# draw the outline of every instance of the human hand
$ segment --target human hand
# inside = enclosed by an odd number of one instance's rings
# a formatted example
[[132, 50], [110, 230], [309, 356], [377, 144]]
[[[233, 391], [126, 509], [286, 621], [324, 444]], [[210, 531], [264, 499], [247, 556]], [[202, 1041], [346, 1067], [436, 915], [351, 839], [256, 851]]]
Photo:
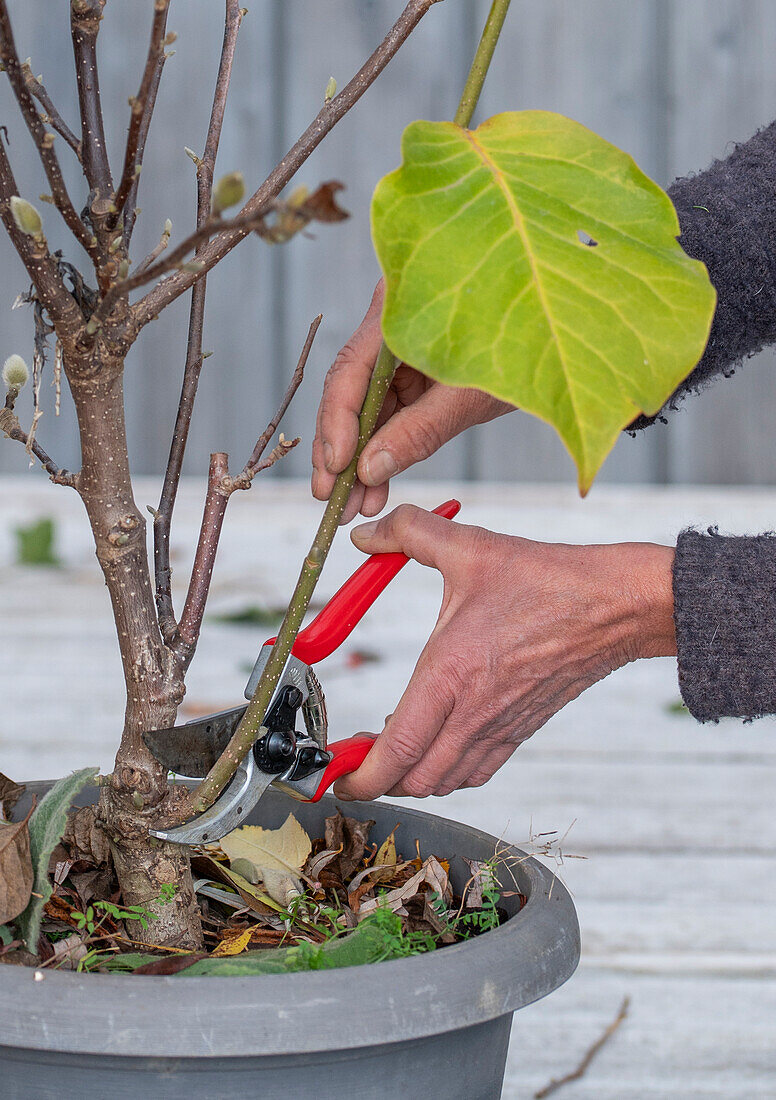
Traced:
[[[447, 441], [474, 424], [484, 423], [512, 410], [511, 406], [477, 389], [448, 387], [431, 380], [407, 365], [401, 363], [385, 399], [376, 431], [360, 457], [356, 482], [341, 522], [348, 523], [359, 511], [366, 516], [377, 515], [387, 503], [389, 478], [432, 454]], [[355, 453], [358, 437], [358, 417], [382, 340], [380, 321], [384, 289], [382, 279], [376, 288], [367, 314], [357, 330], [339, 353], [327, 376], [318, 415], [312, 454], [313, 468], [312, 493], [319, 500], [328, 500], [337, 474], [346, 468]]]
[[447, 794], [458, 788], [483, 785], [517, 748], [563, 706], [608, 673], [636, 658], [675, 654], [672, 581], [673, 548], [644, 543], [582, 546], [538, 543], [456, 523], [405, 504], [381, 520], [355, 528], [351, 540], [366, 553], [400, 551], [443, 574], [444, 592], [438, 621], [420, 657], [408, 687], [361, 768], [339, 781], [334, 792], [344, 798], [371, 799], [383, 794], [422, 797]]

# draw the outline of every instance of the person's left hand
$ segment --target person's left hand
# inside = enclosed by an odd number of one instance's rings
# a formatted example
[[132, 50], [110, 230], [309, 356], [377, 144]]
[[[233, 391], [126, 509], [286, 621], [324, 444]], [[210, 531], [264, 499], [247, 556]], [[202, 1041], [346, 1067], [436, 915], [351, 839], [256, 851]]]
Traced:
[[485, 783], [524, 741], [573, 698], [613, 670], [638, 657], [675, 654], [672, 583], [673, 548], [646, 543], [582, 546], [537, 543], [455, 523], [406, 504], [380, 520], [354, 529], [351, 539], [365, 553], [401, 551], [424, 565], [440, 569], [444, 579], [444, 594], [437, 624], [420, 657], [408, 687], [362, 766], [335, 785], [338, 798], [371, 799], [382, 795], [426, 797]]

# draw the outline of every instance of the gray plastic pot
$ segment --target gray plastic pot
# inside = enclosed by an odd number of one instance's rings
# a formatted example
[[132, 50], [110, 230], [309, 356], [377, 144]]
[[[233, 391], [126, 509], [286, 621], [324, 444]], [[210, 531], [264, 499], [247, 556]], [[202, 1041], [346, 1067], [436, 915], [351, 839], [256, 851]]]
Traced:
[[[579, 929], [572, 901], [563, 886], [537, 861], [525, 858], [514, 870], [520, 892], [529, 899], [521, 911], [517, 896], [503, 900], [511, 918], [498, 929], [470, 941], [420, 956], [349, 969], [240, 978], [91, 975], [46, 970], [38, 982], [32, 969], [0, 965], [0, 1096], [5, 1100], [74, 1100], [86, 1097], [115, 1100], [274, 1100], [278, 1098], [433, 1098], [481, 1100], [500, 1097], [513, 1012], [555, 990], [575, 971], [579, 956]], [[484, 832], [439, 817], [386, 803], [347, 803], [340, 808], [352, 817], [377, 819], [372, 836], [382, 841], [397, 824], [399, 850], [413, 851], [417, 837], [422, 853], [451, 857], [451, 881], [459, 891], [469, 876], [462, 858], [489, 859], [497, 841]], [[291, 810], [313, 835], [322, 835], [323, 820], [338, 807], [330, 796], [315, 805], [296, 802], [270, 791], [261, 802], [261, 824], [277, 828]], [[28, 793], [43, 793], [49, 784], [30, 784]], [[80, 803], [94, 802], [95, 791], [85, 791]]]

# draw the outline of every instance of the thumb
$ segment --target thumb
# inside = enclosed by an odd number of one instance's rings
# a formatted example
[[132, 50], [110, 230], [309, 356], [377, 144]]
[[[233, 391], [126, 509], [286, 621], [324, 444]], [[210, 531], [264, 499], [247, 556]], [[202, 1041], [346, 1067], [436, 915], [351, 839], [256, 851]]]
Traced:
[[388, 552], [400, 552], [424, 565], [438, 569], [443, 573], [451, 561], [463, 527], [459, 524], [413, 505], [403, 504], [387, 515], [376, 521], [360, 525], [352, 530], [351, 539], [357, 548], [368, 554]]

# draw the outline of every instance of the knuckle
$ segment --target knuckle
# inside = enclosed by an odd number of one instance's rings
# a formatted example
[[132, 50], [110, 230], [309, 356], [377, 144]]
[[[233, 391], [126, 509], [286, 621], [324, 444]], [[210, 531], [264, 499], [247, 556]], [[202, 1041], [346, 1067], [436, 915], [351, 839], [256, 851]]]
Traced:
[[464, 785], [467, 787], [479, 787], [485, 785], [491, 777], [490, 772], [480, 771], [475, 771], [469, 778]]
[[403, 429], [406, 449], [419, 458], [429, 457], [442, 446], [443, 438], [438, 425], [425, 415], [416, 414], [413, 418], [411, 424], [406, 424]]
[[408, 504], [401, 504], [387, 518], [392, 533], [400, 538], [408, 534], [416, 519], [419, 511], [418, 507]]
[[419, 776], [410, 775], [405, 777], [401, 784], [403, 790], [408, 797], [425, 798], [430, 796], [435, 793], [436, 787], [429, 780]]
[[422, 748], [408, 731], [398, 730], [394, 732], [389, 731], [386, 736], [385, 749], [391, 756], [395, 763], [403, 767], [408, 768], [416, 764], [422, 755]]

